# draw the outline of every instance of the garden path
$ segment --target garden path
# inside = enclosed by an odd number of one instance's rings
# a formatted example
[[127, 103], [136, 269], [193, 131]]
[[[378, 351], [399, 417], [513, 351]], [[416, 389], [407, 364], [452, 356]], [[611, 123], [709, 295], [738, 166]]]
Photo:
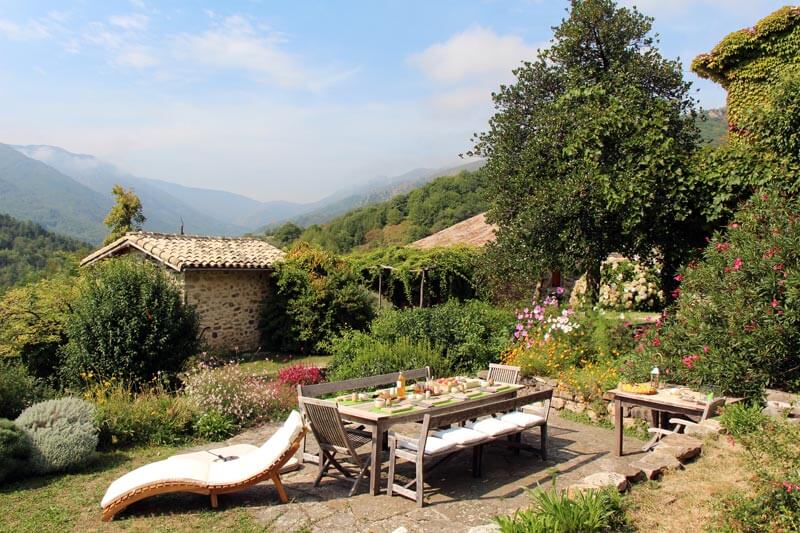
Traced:
[[[419, 510], [412, 501], [404, 498], [366, 495], [366, 483], [359, 494], [351, 498], [347, 496], [350, 484], [333, 478], [325, 478], [317, 489], [312, 485], [316, 472], [316, 466], [307, 464], [300, 470], [282, 476], [291, 502], [281, 506], [272, 483], [265, 483], [239, 493], [220, 496], [220, 507], [242, 506], [269, 531], [392, 531], [403, 526], [408, 531], [468, 531], [473, 527], [489, 524], [495, 515], [507, 514], [528, 506], [530, 500], [524, 489], [550, 484], [552, 472], [558, 472], [557, 483], [559, 487], [567, 487], [588, 475], [601, 471], [601, 461], [612, 457], [614, 435], [612, 430], [576, 423], [550, 414], [549, 461], [543, 462], [535, 455], [524, 452], [518, 456], [499, 446], [487, 447], [484, 461], [484, 478], [473, 479], [470, 472], [471, 454], [463, 453], [428, 476], [426, 493], [428, 505]], [[237, 436], [226, 443], [262, 443], [276, 428], [277, 424], [268, 424]], [[155, 499], [131, 506], [128, 512], [135, 517], [139, 506], [149, 508], [144, 512], [154, 512]], [[407, 464], [400, 463], [398, 470], [400, 476], [414, 474]], [[418, 425], [399, 429], [410, 436], [418, 430]], [[627, 450], [638, 449], [642, 443], [631, 438]], [[198, 506], [207, 505], [207, 501], [199, 496], [185, 495], [186, 498], [198, 498]], [[538, 446], [538, 434], [525, 436]], [[641, 454], [630, 454], [624, 458], [633, 462]]]

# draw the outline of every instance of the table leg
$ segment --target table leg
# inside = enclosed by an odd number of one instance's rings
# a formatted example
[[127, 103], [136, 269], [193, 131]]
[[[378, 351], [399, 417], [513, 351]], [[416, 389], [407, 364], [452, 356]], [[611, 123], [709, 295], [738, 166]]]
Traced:
[[385, 430], [379, 423], [372, 427], [372, 444], [371, 455], [370, 478], [369, 491], [371, 495], [378, 495], [380, 492], [380, 488], [382, 465], [383, 441]]
[[615, 427], [615, 456], [623, 456], [623, 426], [622, 407], [622, 403], [619, 399], [615, 399], [614, 405]]

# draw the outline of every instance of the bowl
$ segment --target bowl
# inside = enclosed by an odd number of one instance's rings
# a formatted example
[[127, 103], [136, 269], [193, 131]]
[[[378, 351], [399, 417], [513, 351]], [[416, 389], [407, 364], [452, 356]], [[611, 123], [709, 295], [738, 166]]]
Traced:
[[379, 398], [374, 400], [374, 406], [378, 408], [382, 408], [386, 406], [386, 400], [382, 398]]

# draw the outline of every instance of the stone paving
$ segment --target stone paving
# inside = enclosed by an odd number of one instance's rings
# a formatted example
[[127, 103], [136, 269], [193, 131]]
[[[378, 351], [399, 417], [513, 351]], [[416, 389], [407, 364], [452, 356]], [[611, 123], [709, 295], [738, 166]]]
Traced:
[[[220, 507], [242, 506], [269, 531], [354, 531], [387, 532], [402, 528], [409, 532], [428, 531], [485, 531], [495, 515], [512, 513], [517, 509], [527, 507], [529, 499], [525, 489], [551, 485], [553, 472], [557, 473], [557, 485], [565, 488], [578, 483], [587, 476], [608, 470], [612, 466], [620, 463], [612, 454], [614, 436], [612, 431], [569, 421], [551, 413], [549, 426], [548, 461], [544, 462], [536, 455], [523, 451], [519, 456], [498, 444], [485, 448], [482, 479], [471, 477], [471, 453], [465, 451], [426, 477], [426, 506], [419, 510], [413, 501], [402, 497], [372, 496], [366, 494], [366, 482], [356, 497], [348, 497], [350, 482], [325, 477], [319, 487], [312, 487], [317, 465], [307, 464], [300, 470], [282, 476], [290, 500], [289, 504], [279, 504], [273, 485], [268, 482], [241, 492], [220, 496]], [[277, 427], [269, 425], [232, 438], [227, 444], [243, 442], [262, 443]], [[642, 446], [640, 441], [625, 438], [626, 451], [637, 450]], [[414, 475], [411, 465], [400, 463], [397, 470], [400, 475]], [[638, 452], [624, 456], [623, 466], [646, 455]], [[538, 447], [538, 430], [534, 431], [524, 439]], [[198, 507], [207, 506], [207, 498], [187, 494], [186, 498], [197, 498]], [[416, 434], [419, 426], [398, 429], [409, 435]], [[385, 491], [386, 471], [384, 467], [382, 486]], [[135, 516], [137, 510], [132, 506], [129, 512]]]

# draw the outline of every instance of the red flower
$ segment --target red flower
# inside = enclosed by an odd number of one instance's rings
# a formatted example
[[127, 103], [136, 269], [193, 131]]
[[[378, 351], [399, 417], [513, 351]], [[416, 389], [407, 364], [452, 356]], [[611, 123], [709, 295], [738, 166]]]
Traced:
[[678, 274], [674, 276], [674, 280], [680, 283], [681, 282], [682, 282], [684, 278], [681, 274]]
[[742, 258], [738, 257], [734, 260], [733, 265], [733, 270], [737, 270], [736, 271], [740, 270], [743, 264]]
[[679, 298], [681, 294], [681, 289], [679, 288], [677, 288], [673, 290], [671, 294], [673, 299], [677, 299]]
[[773, 308], [777, 308], [779, 304], [779, 302], [774, 298], [773, 297], [771, 304], [771, 305]]
[[731, 268], [727, 266], [724, 268], [724, 272], [726, 273], [730, 273], [731, 272]]
[[652, 345], [657, 347], [661, 346], [661, 342], [659, 338], [657, 337], [655, 337], [652, 342]]
[[773, 270], [777, 272], [779, 271], [783, 271], [783, 270], [785, 267], [783, 263], [778, 263], [773, 266]]
[[730, 223], [729, 228], [733, 229], [737, 229], [739, 228], [739, 224], [734, 222], [734, 223], [731, 224]]
[[709, 354], [709, 347], [705, 345], [703, 347], [703, 352], [707, 354], [708, 352]]
[[730, 249], [730, 244], [725, 242], [721, 242], [723, 243], [717, 243], [715, 246], [717, 251], [720, 252], [724, 252]]

